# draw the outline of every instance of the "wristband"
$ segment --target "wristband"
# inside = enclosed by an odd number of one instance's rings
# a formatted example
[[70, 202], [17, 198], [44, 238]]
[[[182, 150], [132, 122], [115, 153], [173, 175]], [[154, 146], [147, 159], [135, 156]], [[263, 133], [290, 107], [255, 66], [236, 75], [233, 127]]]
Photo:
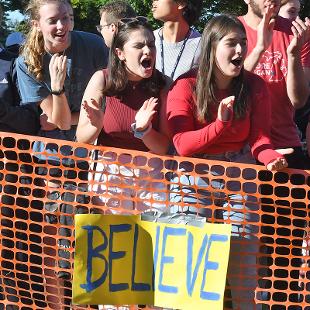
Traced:
[[143, 139], [143, 137], [151, 131], [152, 127], [152, 123], [150, 123], [150, 124], [146, 129], [139, 131], [136, 130], [136, 122], [135, 122], [131, 124], [131, 128], [134, 134], [134, 138], [135, 137], [139, 139]]
[[53, 90], [52, 89], [50, 93], [53, 95], [59, 96], [60, 95], [64, 93], [65, 92], [65, 88], [63, 87], [62, 89], [57, 91]]

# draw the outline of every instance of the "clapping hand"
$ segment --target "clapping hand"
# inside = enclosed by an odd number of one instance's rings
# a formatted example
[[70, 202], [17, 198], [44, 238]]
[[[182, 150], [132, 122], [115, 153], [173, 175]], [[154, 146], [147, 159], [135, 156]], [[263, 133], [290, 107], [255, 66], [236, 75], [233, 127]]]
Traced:
[[150, 125], [154, 115], [157, 111], [156, 112], [155, 108], [158, 103], [158, 98], [151, 97], [143, 103], [142, 107], [139, 109], [135, 117], [136, 126], [136, 130], [141, 131], [142, 131], [149, 127], [149, 125]]
[[51, 86], [52, 90], [58, 91], [63, 89], [64, 83], [66, 77], [67, 57], [67, 56], [56, 54], [54, 54], [51, 59], [49, 65], [49, 69], [51, 80]]
[[287, 53], [292, 55], [296, 55], [300, 52], [303, 45], [310, 40], [310, 19], [306, 17], [305, 21], [302, 21], [298, 16], [293, 22], [292, 20], [292, 25], [291, 29], [293, 34], [293, 37], [287, 49]]
[[228, 121], [232, 118], [233, 114], [233, 105], [235, 100], [235, 96], [229, 96], [231, 97], [224, 98], [220, 103], [218, 109], [218, 119], [221, 121]]
[[270, 45], [272, 41], [274, 25], [275, 25], [274, 10], [274, 5], [270, 3], [266, 8], [265, 13], [264, 11], [263, 17], [257, 28], [257, 43], [256, 45], [263, 51], [265, 51]]
[[89, 103], [85, 100], [81, 107], [83, 107], [90, 122], [93, 126], [98, 128], [102, 128], [103, 124], [103, 119], [104, 113], [101, 107], [101, 103], [100, 105], [96, 100], [92, 99], [91, 98], [91, 102]]

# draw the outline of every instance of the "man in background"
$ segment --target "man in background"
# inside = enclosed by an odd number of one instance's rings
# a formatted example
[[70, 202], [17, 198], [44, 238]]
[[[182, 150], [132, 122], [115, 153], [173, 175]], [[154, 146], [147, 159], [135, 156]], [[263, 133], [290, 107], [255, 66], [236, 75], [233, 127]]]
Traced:
[[[310, 69], [310, 20], [303, 21], [298, 17], [293, 21], [279, 16], [281, 0], [244, 0], [248, 7], [247, 13], [239, 18], [246, 29], [248, 44], [248, 53], [244, 65], [247, 70], [253, 72], [263, 78], [267, 84], [270, 94], [271, 122], [271, 138], [274, 145], [277, 149], [293, 149], [294, 151], [285, 155], [289, 168], [306, 169], [308, 163], [302, 149], [300, 140], [294, 120], [295, 110], [304, 106], [309, 95]], [[263, 225], [262, 232], [267, 235], [273, 235], [275, 247], [270, 246], [270, 238], [263, 237], [261, 241], [265, 244], [263, 250], [267, 256], [277, 252], [281, 254], [273, 264], [274, 278], [272, 289], [276, 290], [271, 297], [268, 292], [264, 292], [261, 300], [273, 299], [272, 309], [279, 310], [284, 307], [275, 303], [286, 301], [294, 304], [290, 309], [301, 309], [298, 304], [299, 300], [298, 285], [301, 251], [301, 245], [306, 223], [304, 219], [307, 215], [304, 205], [300, 202], [291, 203], [287, 197], [288, 193], [280, 187], [277, 191], [278, 199], [271, 203], [270, 199], [263, 197], [261, 201], [263, 214], [262, 219]], [[276, 182], [286, 184], [285, 176], [279, 176]], [[268, 193], [268, 188], [263, 185], [260, 190], [263, 195]], [[279, 227], [275, 235], [272, 227], [275, 222]], [[261, 175], [259, 180], [268, 181], [268, 175]], [[293, 255], [294, 259], [290, 260], [286, 255]], [[266, 257], [264, 265], [268, 266]], [[293, 214], [294, 218], [289, 217]], [[289, 288], [287, 292], [283, 292]]]
[[103, 5], [100, 9], [100, 14], [101, 18], [100, 20], [100, 24], [96, 26], [98, 31], [104, 39], [106, 45], [110, 48], [111, 46], [114, 34], [117, 29], [118, 22], [123, 18], [135, 18], [137, 15], [133, 8], [125, 1], [111, 1]]

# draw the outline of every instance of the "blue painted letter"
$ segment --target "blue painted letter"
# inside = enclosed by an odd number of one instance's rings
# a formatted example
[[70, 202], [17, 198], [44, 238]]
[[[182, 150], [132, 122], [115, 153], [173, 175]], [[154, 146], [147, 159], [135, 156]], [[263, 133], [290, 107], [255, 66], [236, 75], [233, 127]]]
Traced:
[[201, 299], [216, 301], [220, 299], [220, 294], [213, 292], [207, 292], [203, 291], [206, 281], [206, 276], [207, 270], [217, 270], [219, 266], [218, 262], [213, 262], [208, 260], [211, 246], [213, 241], [214, 242], [225, 242], [229, 241], [227, 235], [224, 235], [212, 234], [209, 239], [207, 250], [205, 257], [205, 264], [204, 268], [203, 277], [200, 294]]
[[196, 262], [194, 272], [192, 276], [192, 267], [193, 261], [192, 263], [193, 257], [193, 236], [191, 232], [188, 232], [188, 236], [187, 257], [187, 275], [186, 280], [187, 290], [189, 295], [192, 296], [193, 291], [197, 277], [198, 271], [202, 261], [205, 250], [207, 245], [208, 237], [209, 236], [205, 235], [200, 248]]
[[110, 229], [109, 248], [109, 288], [110, 292], [113, 292], [125, 290], [129, 288], [129, 287], [128, 283], [118, 283], [116, 284], [112, 283], [112, 273], [113, 275], [112, 268], [112, 264], [113, 260], [119, 259], [124, 257], [126, 253], [125, 251], [120, 251], [114, 252], [113, 249], [113, 237], [114, 233], [117, 233], [130, 231], [132, 226], [129, 224], [122, 224], [118, 225], [110, 225]]
[[[86, 284], [82, 284], [79, 286], [87, 291], [85, 292], [90, 292], [102, 285], [106, 279], [108, 268], [108, 264], [107, 260], [104, 256], [99, 253], [107, 248], [108, 242], [107, 237], [105, 233], [100, 227], [96, 226], [83, 226], [82, 228], [86, 230], [87, 230], [87, 238], [88, 236], [87, 247], [88, 250], [87, 255], [87, 269]], [[101, 258], [104, 262], [105, 265], [103, 270], [104, 270], [100, 278], [93, 282], [92, 281], [92, 262], [93, 258]], [[103, 237], [103, 244], [102, 244], [95, 248], [93, 248], [93, 231], [96, 230], [100, 232]]]
[[156, 237], [154, 253], [153, 260], [153, 267], [152, 284], [152, 288], [154, 292], [155, 290], [155, 277], [157, 268], [158, 256], [159, 241], [160, 233], [160, 228], [159, 224], [156, 228]]
[[131, 283], [132, 285], [132, 290], [135, 291], [150, 291], [151, 287], [150, 284], [144, 283], [137, 283], [135, 282], [136, 264], [136, 260], [137, 244], [139, 233], [139, 228], [138, 224], [135, 224], [134, 242], [133, 251], [132, 273]]
[[[174, 236], [182, 236], [186, 235], [186, 229], [184, 228], [179, 228], [165, 227], [164, 229], [163, 236], [163, 240], [161, 258], [160, 268], [159, 281], [159, 287], [158, 285], [159, 290], [163, 292], [172, 293], [176, 294], [178, 292], [178, 288], [174, 286], [165, 285], [161, 282], [163, 282], [163, 273], [164, 265], [167, 264], [173, 264], [174, 260], [174, 257], [170, 256], [165, 256], [165, 251], [167, 239], [169, 235]], [[176, 272], [178, 272], [177, 269]]]

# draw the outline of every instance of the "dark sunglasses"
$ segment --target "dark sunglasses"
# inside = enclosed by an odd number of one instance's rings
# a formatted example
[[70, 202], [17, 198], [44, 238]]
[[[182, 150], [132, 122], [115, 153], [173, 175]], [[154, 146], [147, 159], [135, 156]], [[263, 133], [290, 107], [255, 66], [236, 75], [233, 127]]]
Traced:
[[137, 23], [137, 22], [143, 24], [144, 24], [148, 23], [148, 19], [146, 17], [142, 16], [135, 16], [137, 17], [128, 18], [124, 18], [120, 19], [120, 23], [122, 24], [126, 24]]

